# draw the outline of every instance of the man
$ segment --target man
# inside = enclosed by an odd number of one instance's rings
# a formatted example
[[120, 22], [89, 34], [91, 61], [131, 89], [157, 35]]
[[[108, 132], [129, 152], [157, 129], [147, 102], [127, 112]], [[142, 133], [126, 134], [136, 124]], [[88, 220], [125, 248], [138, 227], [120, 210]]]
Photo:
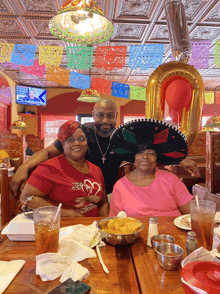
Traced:
[[28, 144], [26, 140], [25, 141], [24, 147], [25, 151], [25, 156], [26, 154], [25, 158], [26, 157], [25, 161], [26, 160], [31, 157], [34, 153], [32, 149], [29, 147], [28, 148]]
[[[117, 117], [117, 106], [111, 99], [102, 99], [95, 103], [92, 114], [95, 121], [94, 123], [87, 123], [83, 125], [83, 129], [86, 134], [90, 151], [86, 158], [88, 160], [101, 168], [105, 181], [107, 195], [110, 194], [117, 179], [118, 170], [123, 159], [113, 152], [110, 145], [110, 137], [116, 125]], [[22, 183], [21, 190], [27, 179], [29, 170], [36, 167], [40, 163], [60, 154], [63, 152], [62, 144], [57, 139], [52, 145], [36, 153], [20, 167], [12, 178], [11, 183], [11, 188], [16, 196], [20, 183]], [[190, 160], [185, 159], [185, 160], [181, 162], [182, 167], [194, 176], [198, 176], [199, 172], [195, 162]]]

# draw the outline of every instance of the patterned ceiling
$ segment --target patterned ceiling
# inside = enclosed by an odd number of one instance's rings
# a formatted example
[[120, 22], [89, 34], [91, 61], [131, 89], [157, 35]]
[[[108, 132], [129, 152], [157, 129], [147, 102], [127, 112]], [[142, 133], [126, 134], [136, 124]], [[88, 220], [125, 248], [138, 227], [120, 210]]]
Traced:
[[[130, 69], [128, 63], [130, 45], [143, 45], [153, 43], [160, 43], [165, 44], [163, 59], [163, 63], [170, 61], [171, 55], [171, 51], [169, 41], [168, 29], [166, 23], [164, 8], [164, 0], [97, 0], [107, 18], [112, 21], [114, 28], [114, 32], [111, 38], [107, 41], [94, 46], [94, 54], [96, 46], [127, 46], [127, 55], [125, 65], [122, 69], [115, 69], [111, 71], [95, 68], [94, 63], [94, 57], [91, 71], [91, 75], [97, 77], [113, 81], [136, 86], [146, 87], [148, 79], [154, 69], [143, 70], [139, 69]], [[48, 25], [50, 19], [59, 12], [59, 8], [64, 2], [64, 0], [0, 0], [0, 42], [4, 43], [55, 46], [63, 46], [65, 51], [66, 47], [72, 45], [58, 39], [51, 34]], [[220, 0], [184, 0], [185, 8], [191, 41], [210, 40], [211, 44], [209, 58], [209, 68], [198, 70], [202, 76], [206, 90], [212, 90], [218, 85], [220, 85], [220, 68], [215, 65], [215, 41], [220, 38]], [[10, 67], [5, 68], [0, 65], [0, 69], [12, 79], [19, 84], [47, 87], [61, 87], [56, 83], [50, 82], [46, 80], [46, 73], [43, 78], [39, 78], [33, 75], [28, 75]], [[66, 57], [65, 52], [62, 59], [61, 67], [67, 68]], [[89, 72], [80, 70], [79, 72], [89, 74]], [[38, 60], [38, 49], [36, 56]]]

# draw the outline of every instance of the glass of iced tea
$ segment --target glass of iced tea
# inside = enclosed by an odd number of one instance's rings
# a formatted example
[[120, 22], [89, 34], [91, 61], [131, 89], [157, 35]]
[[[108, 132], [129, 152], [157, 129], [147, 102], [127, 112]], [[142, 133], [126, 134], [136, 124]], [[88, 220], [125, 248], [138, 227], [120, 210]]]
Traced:
[[58, 251], [59, 236], [60, 220], [60, 209], [59, 212], [54, 222], [54, 220], [58, 207], [54, 206], [44, 206], [46, 207], [41, 207], [34, 210], [33, 213], [34, 222], [35, 230], [35, 235], [36, 251], [37, 255], [39, 254], [51, 252], [53, 253], [57, 253]]
[[192, 229], [196, 234], [197, 239], [198, 243], [198, 247], [202, 246], [209, 251], [212, 250], [213, 239], [214, 225], [215, 213], [216, 209], [216, 205], [214, 202], [205, 200], [200, 200], [198, 206], [196, 201], [192, 200], [191, 202], [190, 200], [190, 207], [191, 223]]

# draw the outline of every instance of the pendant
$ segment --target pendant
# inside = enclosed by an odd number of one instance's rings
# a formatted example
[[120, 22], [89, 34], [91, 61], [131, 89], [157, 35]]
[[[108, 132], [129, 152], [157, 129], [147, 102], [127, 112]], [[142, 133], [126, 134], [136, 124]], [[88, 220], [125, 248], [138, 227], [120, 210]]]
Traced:
[[103, 162], [104, 165], [106, 159], [104, 155], [103, 156], [102, 158], [101, 158]]

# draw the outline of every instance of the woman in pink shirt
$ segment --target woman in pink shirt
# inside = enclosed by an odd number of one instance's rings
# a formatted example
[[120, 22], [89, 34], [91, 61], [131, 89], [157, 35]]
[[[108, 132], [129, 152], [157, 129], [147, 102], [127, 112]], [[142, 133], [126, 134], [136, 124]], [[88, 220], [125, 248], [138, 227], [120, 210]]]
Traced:
[[158, 121], [144, 120], [146, 121], [132, 122], [118, 128], [112, 137], [112, 143], [116, 142], [115, 137], [117, 141], [115, 152], [130, 154], [131, 161], [133, 156], [136, 169], [116, 182], [113, 191], [110, 204], [110, 212], [109, 216], [116, 216], [119, 211], [125, 211], [128, 216], [139, 216], [148, 215], [157, 216], [161, 215], [174, 216], [189, 213], [189, 201], [194, 198], [188, 191], [186, 187], [176, 175], [166, 170], [161, 170], [157, 168], [157, 161], [165, 165], [176, 163], [187, 155], [187, 145], [186, 140], [183, 134], [167, 125]]

